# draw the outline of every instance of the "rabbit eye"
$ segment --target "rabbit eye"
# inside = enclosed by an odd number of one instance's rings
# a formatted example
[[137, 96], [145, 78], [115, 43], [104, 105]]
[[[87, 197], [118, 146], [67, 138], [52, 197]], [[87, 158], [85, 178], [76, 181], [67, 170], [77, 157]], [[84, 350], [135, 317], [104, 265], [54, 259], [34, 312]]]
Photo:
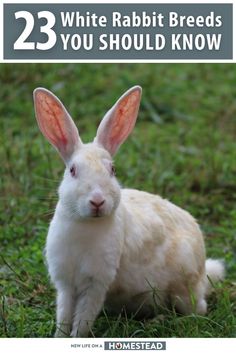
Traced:
[[114, 165], [112, 165], [111, 168], [111, 175], [114, 176], [116, 175], [116, 171]]
[[72, 177], [75, 177], [76, 173], [76, 168], [74, 164], [70, 167], [70, 172]]
[[107, 159], [103, 159], [102, 161], [106, 169], [110, 176], [115, 176], [116, 172], [115, 173], [115, 168], [112, 161], [111, 161]]

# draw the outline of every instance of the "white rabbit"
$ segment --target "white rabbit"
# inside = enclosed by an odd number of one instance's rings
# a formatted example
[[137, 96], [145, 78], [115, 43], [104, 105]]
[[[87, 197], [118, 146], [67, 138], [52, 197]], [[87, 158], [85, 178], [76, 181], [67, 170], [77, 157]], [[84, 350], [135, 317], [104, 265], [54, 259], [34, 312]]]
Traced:
[[93, 142], [86, 144], [82, 143], [77, 129], [72, 119], [58, 98], [44, 88], [37, 88], [34, 92], [35, 110], [39, 127], [43, 134], [58, 151], [65, 162], [66, 168], [59, 190], [59, 200], [49, 228], [46, 245], [46, 256], [49, 272], [57, 291], [57, 327], [56, 336], [87, 336], [94, 321], [105, 304], [114, 310], [121, 310], [124, 305], [128, 311], [136, 311], [140, 308], [145, 314], [156, 303], [163, 305], [170, 303], [184, 314], [196, 313], [202, 315], [206, 313], [207, 305], [205, 298], [210, 289], [210, 284], [207, 275], [214, 281], [224, 278], [224, 265], [218, 260], [205, 260], [205, 251], [202, 233], [193, 217], [187, 212], [156, 195], [132, 189], [121, 189], [116, 179], [112, 157], [131, 132], [134, 127], [138, 113], [141, 95], [141, 87], [135, 86], [126, 92], [103, 118]]

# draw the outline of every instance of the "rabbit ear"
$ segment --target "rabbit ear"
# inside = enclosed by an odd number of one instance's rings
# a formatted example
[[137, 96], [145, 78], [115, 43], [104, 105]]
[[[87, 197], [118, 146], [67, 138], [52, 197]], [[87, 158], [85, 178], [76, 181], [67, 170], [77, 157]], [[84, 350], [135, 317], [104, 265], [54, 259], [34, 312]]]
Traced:
[[126, 139], [129, 135], [133, 129], [137, 118], [140, 103], [141, 95], [142, 90], [140, 86], [135, 86], [126, 92], [107, 113], [99, 125], [95, 142], [103, 146], [111, 155], [115, 154], [119, 147]]
[[34, 101], [36, 117], [39, 127], [41, 131], [46, 138], [58, 151], [62, 157], [65, 163], [69, 160], [74, 151], [79, 148], [82, 143], [79, 137], [78, 131], [72, 119], [68, 113], [63, 105], [57, 97], [49, 91], [43, 88], [38, 88], [34, 90]]

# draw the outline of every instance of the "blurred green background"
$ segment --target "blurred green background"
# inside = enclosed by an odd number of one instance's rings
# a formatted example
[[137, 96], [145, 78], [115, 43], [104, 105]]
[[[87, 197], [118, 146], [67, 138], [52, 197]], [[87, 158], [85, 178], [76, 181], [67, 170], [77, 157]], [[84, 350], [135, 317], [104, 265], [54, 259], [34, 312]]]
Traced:
[[48, 225], [57, 199], [56, 190], [63, 173], [64, 166], [59, 156], [39, 132], [34, 115], [32, 97], [33, 89], [40, 86], [50, 89], [61, 99], [78, 125], [83, 141], [87, 142], [94, 137], [98, 124], [105, 113], [128, 88], [137, 84], [143, 86], [143, 96], [138, 120], [134, 131], [115, 157], [117, 176], [123, 186], [140, 189], [159, 194], [192, 213], [204, 232], [208, 256], [222, 258], [226, 261], [227, 275], [225, 282], [216, 286], [213, 294], [209, 300], [209, 313], [207, 317], [195, 316], [182, 316], [167, 311], [151, 321], [137, 321], [132, 318], [110, 316], [104, 311], [95, 323], [93, 336], [132, 337], [232, 337], [236, 335], [236, 292], [235, 288], [236, 268], [236, 121], [236, 66], [231, 64], [4, 64], [0, 65], [0, 234], [0, 337], [51, 337], [54, 331], [55, 294], [48, 278], [43, 252]]

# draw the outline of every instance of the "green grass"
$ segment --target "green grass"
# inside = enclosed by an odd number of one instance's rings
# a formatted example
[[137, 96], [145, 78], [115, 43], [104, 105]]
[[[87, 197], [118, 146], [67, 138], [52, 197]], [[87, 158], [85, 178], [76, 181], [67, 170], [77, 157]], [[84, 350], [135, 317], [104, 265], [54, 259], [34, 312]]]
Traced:
[[63, 164], [53, 148], [48, 144], [39, 131], [34, 116], [32, 98], [32, 92], [35, 87], [42, 86], [51, 90], [61, 98], [78, 125], [82, 138], [87, 142], [94, 136], [98, 123], [104, 114], [121, 94], [133, 85], [140, 84], [143, 88], [143, 97], [137, 125], [132, 135], [120, 150], [116, 158], [117, 175], [123, 185], [157, 193], [191, 212], [198, 220], [204, 232], [208, 256], [226, 259], [227, 279], [217, 286], [209, 300], [209, 311], [207, 316], [180, 316], [173, 312], [165, 311], [152, 320], [138, 321], [126, 316], [112, 317], [104, 311], [95, 322], [93, 333], [97, 337], [236, 337], [236, 291], [234, 282], [236, 278], [236, 97], [236, 65], [226, 64], [44, 64], [5, 64], [0, 66], [0, 266], [0, 337], [51, 337], [55, 329], [55, 294], [48, 277], [43, 255], [43, 251], [48, 226], [56, 201], [56, 190], [63, 173]]

